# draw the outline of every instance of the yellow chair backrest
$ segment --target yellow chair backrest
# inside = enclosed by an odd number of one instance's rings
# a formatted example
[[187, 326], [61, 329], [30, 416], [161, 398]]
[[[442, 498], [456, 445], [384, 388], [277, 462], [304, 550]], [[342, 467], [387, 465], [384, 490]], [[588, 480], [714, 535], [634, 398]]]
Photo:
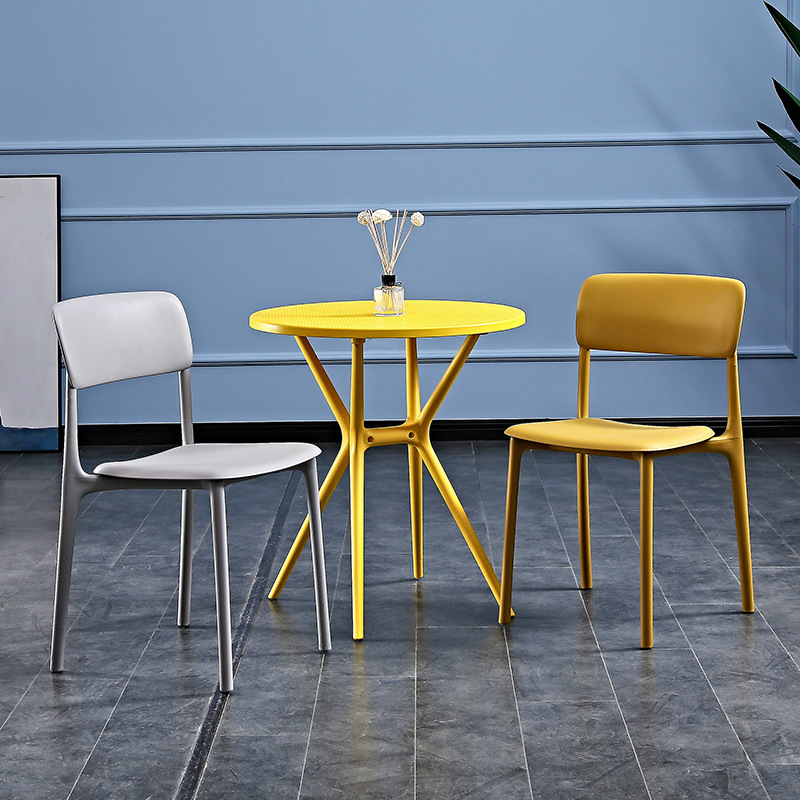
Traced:
[[706, 276], [661, 274], [603, 274], [590, 277], [584, 282], [578, 300], [576, 330], [578, 344], [585, 349], [724, 358], [735, 355], [741, 328], [745, 298], [745, 285], [736, 279]]

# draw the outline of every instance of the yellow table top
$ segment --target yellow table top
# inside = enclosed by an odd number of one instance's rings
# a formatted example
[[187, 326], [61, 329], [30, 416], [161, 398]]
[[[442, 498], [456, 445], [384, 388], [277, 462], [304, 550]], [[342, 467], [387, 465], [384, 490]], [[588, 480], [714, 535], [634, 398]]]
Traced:
[[439, 300], [406, 300], [404, 315], [385, 317], [373, 315], [374, 302], [368, 300], [357, 301], [313, 303], [264, 309], [251, 314], [249, 326], [258, 330], [296, 336], [334, 338], [417, 338], [480, 334], [515, 328], [525, 324], [525, 312], [510, 306], [478, 302]]

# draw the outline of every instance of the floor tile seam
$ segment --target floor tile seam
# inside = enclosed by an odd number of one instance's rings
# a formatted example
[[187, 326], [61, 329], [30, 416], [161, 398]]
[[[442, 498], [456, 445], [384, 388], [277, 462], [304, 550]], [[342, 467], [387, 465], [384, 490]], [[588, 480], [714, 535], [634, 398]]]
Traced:
[[159, 631], [177, 593], [177, 587], [173, 592], [160, 617], [123, 685], [114, 705], [96, 738], [94, 744], [85, 759], [65, 800], [70, 800], [77, 786], [101, 740], [121, 702], [123, 697], [147, 651]]
[[588, 706], [592, 706], [612, 708], [617, 709], [618, 703], [612, 700], [590, 700], [584, 699], [578, 700], [574, 700], [566, 698], [556, 699], [537, 699], [523, 698], [522, 702], [526, 705], [557, 706], [574, 706], [578, 708], [585, 708]]
[[740, 577], [728, 561], [722, 554], [719, 549], [709, 536], [693, 512], [688, 506], [681, 495], [675, 488], [668, 476], [664, 476], [680, 499], [682, 504], [694, 523], [702, 533], [703, 536], [717, 555], [736, 583], [741, 588], [741, 582]]
[[1, 732], [25, 698], [31, 690], [35, 683], [48, 667], [49, 657], [47, 657], [41, 667], [28, 684], [12, 708], [8, 713], [5, 718], [0, 724], [0, 732]]
[[[76, 521], [76, 529], [80, 522], [96, 502], [102, 493], [102, 492], [92, 494], [89, 502], [84, 505], [83, 509], [78, 515]], [[39, 563], [41, 565], [48, 561], [55, 561], [54, 555], [58, 550], [58, 539], [55, 544], [48, 550], [47, 554], [43, 557]], [[60, 536], [60, 512], [58, 524]], [[124, 549], [130, 544], [130, 538]], [[137, 526], [137, 530], [133, 535], [140, 529]], [[157, 498], [154, 504], [158, 502]]]
[[[690, 515], [695, 523], [702, 532], [704, 536], [714, 549], [719, 557], [725, 565], [735, 581], [741, 587], [741, 583], [739, 577], [733, 568], [723, 556], [708, 536], [704, 529], [694, 515], [694, 513], [684, 504], [687, 511]], [[789, 650], [769, 623], [763, 613], [756, 604], [755, 610], [768, 627], [781, 647], [799, 670], [800, 670], [800, 666]], [[706, 602], [704, 603], [695, 603], [691, 604], [681, 603], [675, 604], [675, 606], [686, 605], [705, 605], [709, 606], [718, 605], [723, 605], [724, 603], [716, 603]], [[794, 567], [785, 566], [781, 567], [771, 567], [771, 569], [798, 569], [799, 567]], [[753, 566], [752, 569], [754, 573], [766, 567]], [[670, 604], [671, 609], [675, 607]], [[758, 513], [762, 516], [760, 510]], [[776, 530], [775, 532], [780, 536], [780, 535]], [[673, 612], [673, 616], [675, 616], [674, 611]]]
[[[601, 660], [616, 708], [622, 722], [628, 742], [639, 770], [645, 791], [649, 800], [653, 800], [653, 796], [648, 785], [643, 766], [637, 750], [626, 718], [618, 697], [605, 656], [599, 642], [596, 630], [589, 613], [583, 592], [579, 592], [582, 608]], [[580, 590], [580, 582], [569, 554], [560, 524], [559, 524], [539, 470], [538, 464], [534, 461], [535, 469], [540, 483], [543, 487], [549, 508], [564, 549], [566, 558], [573, 575], [573, 579], [576, 585]]]
[[474, 441], [469, 441], [469, 450], [478, 488], [477, 499], [478, 504], [481, 510], [481, 516], [486, 536], [486, 547], [488, 551], [487, 555], [493, 567], [496, 563], [493, 552], [492, 543], [492, 539], [484, 499], [484, 495], [483, 486], [480, 475]]
[[[109, 575], [114, 568], [118, 565], [126, 551], [135, 537], [141, 530], [145, 523], [152, 513], [155, 506], [167, 491], [163, 490], [159, 496], [120, 552], [105, 572], [104, 578], [91, 593], [74, 618], [72, 623], [67, 630], [67, 635], [71, 632], [76, 624], [88, 607], [106, 584]], [[203, 534], [198, 541], [202, 541], [205, 535], [205, 530]], [[174, 591], [172, 597], [176, 596]]]
[[[764, 623], [768, 628], [777, 642], [798, 670], [800, 672], [800, 665], [797, 660], [775, 630], [757, 603], [755, 603], [754, 612]], [[716, 602], [706, 601], [704, 602], [681, 602], [669, 604], [673, 611], [673, 615], [677, 617], [674, 612], [675, 608], [696, 606], [715, 607], [730, 605], [730, 602]], [[780, 570], [800, 570], [800, 567], [775, 566], [777, 567], [753, 567], [754, 573], [763, 569]], [[677, 624], [681, 625], [679, 619]]]
[[[606, 659], [597, 636], [597, 632], [586, 604], [586, 599], [583, 595], [583, 592], [579, 592], [584, 615], [587, 621], [604, 670], [609, 687], [626, 735], [642, 780], [642, 784], [649, 799], [653, 800], [653, 796], [647, 783], [647, 779], [629, 727], [616, 690]], [[565, 542], [563, 532], [556, 516], [555, 510], [548, 494], [547, 489], [541, 475], [538, 464], [534, 460], [534, 469], [544, 492], [545, 498], [550, 509], [550, 514], [556, 527], [572, 576], [576, 586], [580, 589], [580, 582]]]
[[764, 622], [783, 650], [798, 670], [800, 672], [800, 665], [795, 657], [780, 637], [759, 607], [756, 603], [754, 614], [757, 613], [761, 620]]
[[[736, 729], [715, 688], [703, 665], [701, 660], [678, 617], [674, 609], [682, 604], [672, 604], [664, 593], [664, 598], [689, 647], [689, 649], [696, 661], [717, 703], [742, 750], [747, 760], [754, 772], [767, 798], [770, 796], [752, 759]], [[735, 581], [741, 586], [739, 578], [710, 539], [704, 529], [683, 500], [680, 494], [676, 492], [695, 523], [728, 569]], [[755, 611], [768, 627], [779, 644], [785, 651], [797, 668], [797, 663], [756, 604]], [[710, 606], [719, 604], [705, 603], [696, 604]], [[670, 483], [671, 487], [673, 483], [665, 476]]]
[[793, 475], [778, 461], [768, 452], [754, 439], [747, 439], [754, 447], [758, 448], [759, 451], [793, 482], [800, 485], [800, 481]]
[[[797, 670], [800, 671], [800, 664], [789, 649], [782, 640], [757, 604], [756, 605], [753, 614], [758, 616], [762, 620], [787, 656], [792, 662]], [[700, 606], [701, 607], [714, 607], [729, 606], [731, 603], [693, 602], [695, 603], [683, 602], [671, 604], [673, 609], [683, 607], [687, 608]]]
[[507, 659], [512, 692], [517, 720], [525, 770], [531, 800], [534, 800], [533, 791], [524, 732], [521, 717], [512, 661], [509, 646], [506, 626], [502, 626], [503, 636]]
[[419, 628], [420, 614], [419, 603], [415, 596], [414, 611], [414, 668], [413, 672], [414, 684], [413, 741], [412, 787], [412, 799], [417, 800], [418, 788], [418, 772], [417, 768], [418, 760], [418, 734], [419, 668]]
[[[672, 602], [672, 608], [691, 607], [724, 608], [734, 606], [739, 610], [739, 602], [721, 600], [717, 601], [713, 600], [709, 600], [685, 601], [681, 600]], [[748, 613], [746, 612], [740, 612], [741, 613]]]
[[485, 624], [463, 625], [449, 625], [422, 624], [420, 625], [416, 625], [416, 630], [435, 630], [439, 629], [448, 630], [493, 630], [496, 628], [496, 624]]
[[766, 524], [770, 529], [792, 553], [800, 559], [800, 552], [797, 548], [790, 544], [783, 534], [779, 531], [759, 508], [749, 500], [748, 505], [751, 512], [755, 512]]
[[726, 720], [746, 759], [755, 774], [758, 781], [764, 791], [765, 799], [770, 800], [771, 797], [750, 755], [732, 721], [704, 666], [697, 652], [688, 637], [680, 621], [667, 600], [670, 609], [682, 633], [689, 644], [689, 649], [696, 661], [698, 666], [710, 689], [718, 706]]
[[549, 511], [550, 515], [559, 537], [568, 567], [572, 573], [576, 587], [580, 588], [580, 584], [566, 544], [561, 526], [555, 513], [551, 499], [543, 480], [542, 481], [541, 473], [535, 459], [530, 459], [532, 465], [542, 489]]
[[596, 630], [586, 605], [586, 600], [581, 591], [580, 595], [582, 607], [598, 651], [614, 701], [618, 713], [639, 771], [648, 799], [654, 800], [645, 773], [644, 768], [638, 753], [632, 734], [613, 681], [606, 658], [598, 639]]
[[741, 585], [740, 582], [739, 577], [731, 567], [727, 560], [722, 554], [716, 545], [708, 535], [691, 509], [684, 503], [684, 507], [694, 523], [701, 532], [703, 536], [714, 551], [721, 562], [728, 570], [739, 585]]
[[[748, 507], [759, 515], [776, 535], [783, 541], [790, 550], [800, 557], [800, 552], [798, 552], [772, 524], [763, 512], [753, 503], [751, 498], [748, 495]], [[753, 439], [748, 439], [763, 455], [773, 463], [794, 482], [800, 484], [800, 482], [779, 463], [772, 455], [767, 452]], [[725, 469], [721, 465], [717, 467], [718, 471]], [[710, 459], [714, 464], [718, 463], [714, 459]]]
[[[638, 537], [634, 533], [629, 524], [610, 488], [601, 472], [599, 470], [595, 470], [599, 475], [600, 479], [609, 491], [613, 501], [630, 532], [630, 538], [632, 538], [636, 545], [637, 549], [641, 552], [641, 543]], [[673, 617], [677, 623], [677, 619], [670, 605], [665, 592], [658, 579], [657, 575], [654, 570], [653, 575], [653, 587], [654, 591], [658, 589], [668, 606]], [[580, 583], [573, 564], [566, 547], [566, 545], [561, 528], [556, 519], [556, 524], [571, 568], [573, 572], [573, 576], [576, 583], [580, 588]], [[596, 642], [598, 649], [601, 653], [602, 657], [602, 649], [596, 636], [593, 624], [590, 617], [585, 601], [585, 597], [581, 596], [581, 600]], [[678, 497], [683, 501], [670, 482], [670, 486]], [[628, 535], [621, 535], [617, 538], [628, 538]], [[555, 511], [551, 508], [554, 518], [555, 516]], [[610, 672], [608, 675], [610, 683], [611, 681]], [[684, 638], [686, 638], [688, 644], [688, 639], [684, 633]]]
[[[654, 594], [656, 590], [660, 593], [664, 600], [667, 606], [672, 617], [678, 625], [684, 638], [687, 643], [687, 645], [691, 650], [691, 644], [688, 639], [680, 624], [674, 611], [673, 607], [668, 598], [655, 570], [653, 568], [652, 578], [653, 590]], [[637, 537], [631, 530], [631, 536], [641, 557], [641, 542], [640, 537]], [[721, 559], [730, 572], [730, 569], [725, 561], [721, 556], [716, 548], [712, 542], [712, 546], [717, 554]], [[680, 499], [680, 495], [676, 492], [670, 481], [670, 485], [673, 489], [673, 490]], [[676, 649], [686, 649], [684, 648], [673, 648]], [[671, 648], [662, 648], [665, 649], [673, 649]], [[697, 524], [696, 519], [694, 524]], [[670, 480], [667, 478], [668, 482]], [[588, 609], [587, 614], [588, 616]], [[598, 645], [599, 648], [599, 642]]]
[[[626, 514], [624, 513], [623, 508], [620, 504], [607, 481], [605, 476], [601, 470], [595, 466], [594, 471], [599, 477], [609, 494], [618, 513], [619, 513], [625, 524], [631, 537], [637, 538], [635, 533], [631, 527]], [[589, 461], [591, 461], [596, 457], [592, 456]], [[654, 503], [654, 511], [656, 507]], [[624, 534], [620, 534], [620, 536], [624, 536]]]
[[305, 750], [303, 756], [301, 769], [298, 783], [297, 800], [301, 800], [302, 788], [305, 774], [313, 731], [316, 712], [319, 700], [320, 691], [322, 683], [322, 678], [323, 670], [326, 658], [326, 654], [323, 653], [321, 659], [318, 673], [317, 684], [314, 697]]
[[4, 466], [0, 470], [0, 475], [9, 467], [15, 464], [23, 458], [24, 452], [21, 451], [12, 455], [12, 456]]
[[[122, 689], [114, 708], [118, 707], [119, 701], [143, 656], [156, 633], [160, 630], [164, 619], [177, 593], [176, 588], [166, 602], [163, 611], [154, 627], [153, 632], [144, 647], [128, 679]], [[49, 654], [44, 663], [30, 682], [14, 706], [0, 725], [1, 732], [13, 714], [22, 702], [41, 675], [47, 671], [49, 664]], [[100, 589], [103, 583], [90, 597], [78, 613], [67, 633], [71, 631], [83, 612]], [[103, 728], [104, 731], [110, 719], [110, 715]], [[93, 752], [96, 747], [97, 742], [91, 751]]]
[[[236, 628], [232, 633], [233, 673], [235, 677], [241, 664], [257, 613], [264, 596], [275, 557], [300, 480], [299, 471], [292, 471], [271, 524], [265, 545], [246, 598]], [[174, 800], [193, 800], [199, 790], [230, 694], [222, 693], [218, 683], [210, 698], [206, 712], [200, 725], [187, 763], [179, 780], [173, 796]], [[320, 665], [321, 672], [324, 655]], [[176, 587], [173, 597], [178, 592]]]
[[[349, 529], [349, 520], [343, 525], [344, 531], [342, 535], [342, 542], [337, 563], [336, 575], [333, 584], [333, 591], [329, 593], [329, 614], [332, 618], [335, 606], [340, 580], [342, 576], [342, 564], [348, 559], [349, 555], [345, 550]], [[323, 526], [323, 541], [324, 539], [324, 524]]]

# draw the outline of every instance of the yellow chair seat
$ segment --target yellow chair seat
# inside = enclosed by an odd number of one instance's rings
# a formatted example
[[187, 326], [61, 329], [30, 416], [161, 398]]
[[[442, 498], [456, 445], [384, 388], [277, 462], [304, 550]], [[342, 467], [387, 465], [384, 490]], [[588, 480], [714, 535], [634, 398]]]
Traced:
[[715, 435], [711, 428], [704, 426], [692, 426], [670, 427], [625, 423], [596, 418], [577, 418], [573, 419], [518, 424], [508, 428], [505, 433], [514, 438], [549, 446], [582, 452], [637, 453], [648, 453], [672, 450], [707, 441]]
[[[744, 310], [745, 286], [735, 279], [695, 275], [618, 273], [589, 276], [579, 294], [576, 318], [576, 338], [579, 346], [577, 419], [513, 425], [505, 431], [510, 437], [507, 494], [499, 622], [510, 623], [514, 557], [521, 458], [525, 451], [539, 449], [576, 453], [577, 507], [581, 589], [592, 588], [589, 476], [589, 456], [625, 457], [638, 462], [640, 478], [640, 593], [641, 647], [653, 647], [653, 502], [655, 457], [689, 451], [722, 454], [727, 458], [731, 475], [741, 583], [742, 611], [754, 611], [753, 585], [737, 355], [737, 348]], [[664, 427], [617, 422], [589, 417], [589, 381], [592, 350], [726, 359], [728, 414], [725, 430], [718, 436], [707, 426]]]

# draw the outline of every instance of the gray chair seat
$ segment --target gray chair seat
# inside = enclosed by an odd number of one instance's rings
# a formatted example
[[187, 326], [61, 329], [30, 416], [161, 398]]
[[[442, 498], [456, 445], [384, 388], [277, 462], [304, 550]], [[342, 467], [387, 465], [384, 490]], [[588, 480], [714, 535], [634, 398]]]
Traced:
[[154, 454], [124, 461], [102, 463], [94, 469], [93, 474], [141, 480], [171, 480], [224, 481], [244, 479], [293, 468], [321, 454], [320, 448], [313, 444], [288, 442], [284, 443], [239, 443], [231, 444], [217, 443], [187, 444]]

